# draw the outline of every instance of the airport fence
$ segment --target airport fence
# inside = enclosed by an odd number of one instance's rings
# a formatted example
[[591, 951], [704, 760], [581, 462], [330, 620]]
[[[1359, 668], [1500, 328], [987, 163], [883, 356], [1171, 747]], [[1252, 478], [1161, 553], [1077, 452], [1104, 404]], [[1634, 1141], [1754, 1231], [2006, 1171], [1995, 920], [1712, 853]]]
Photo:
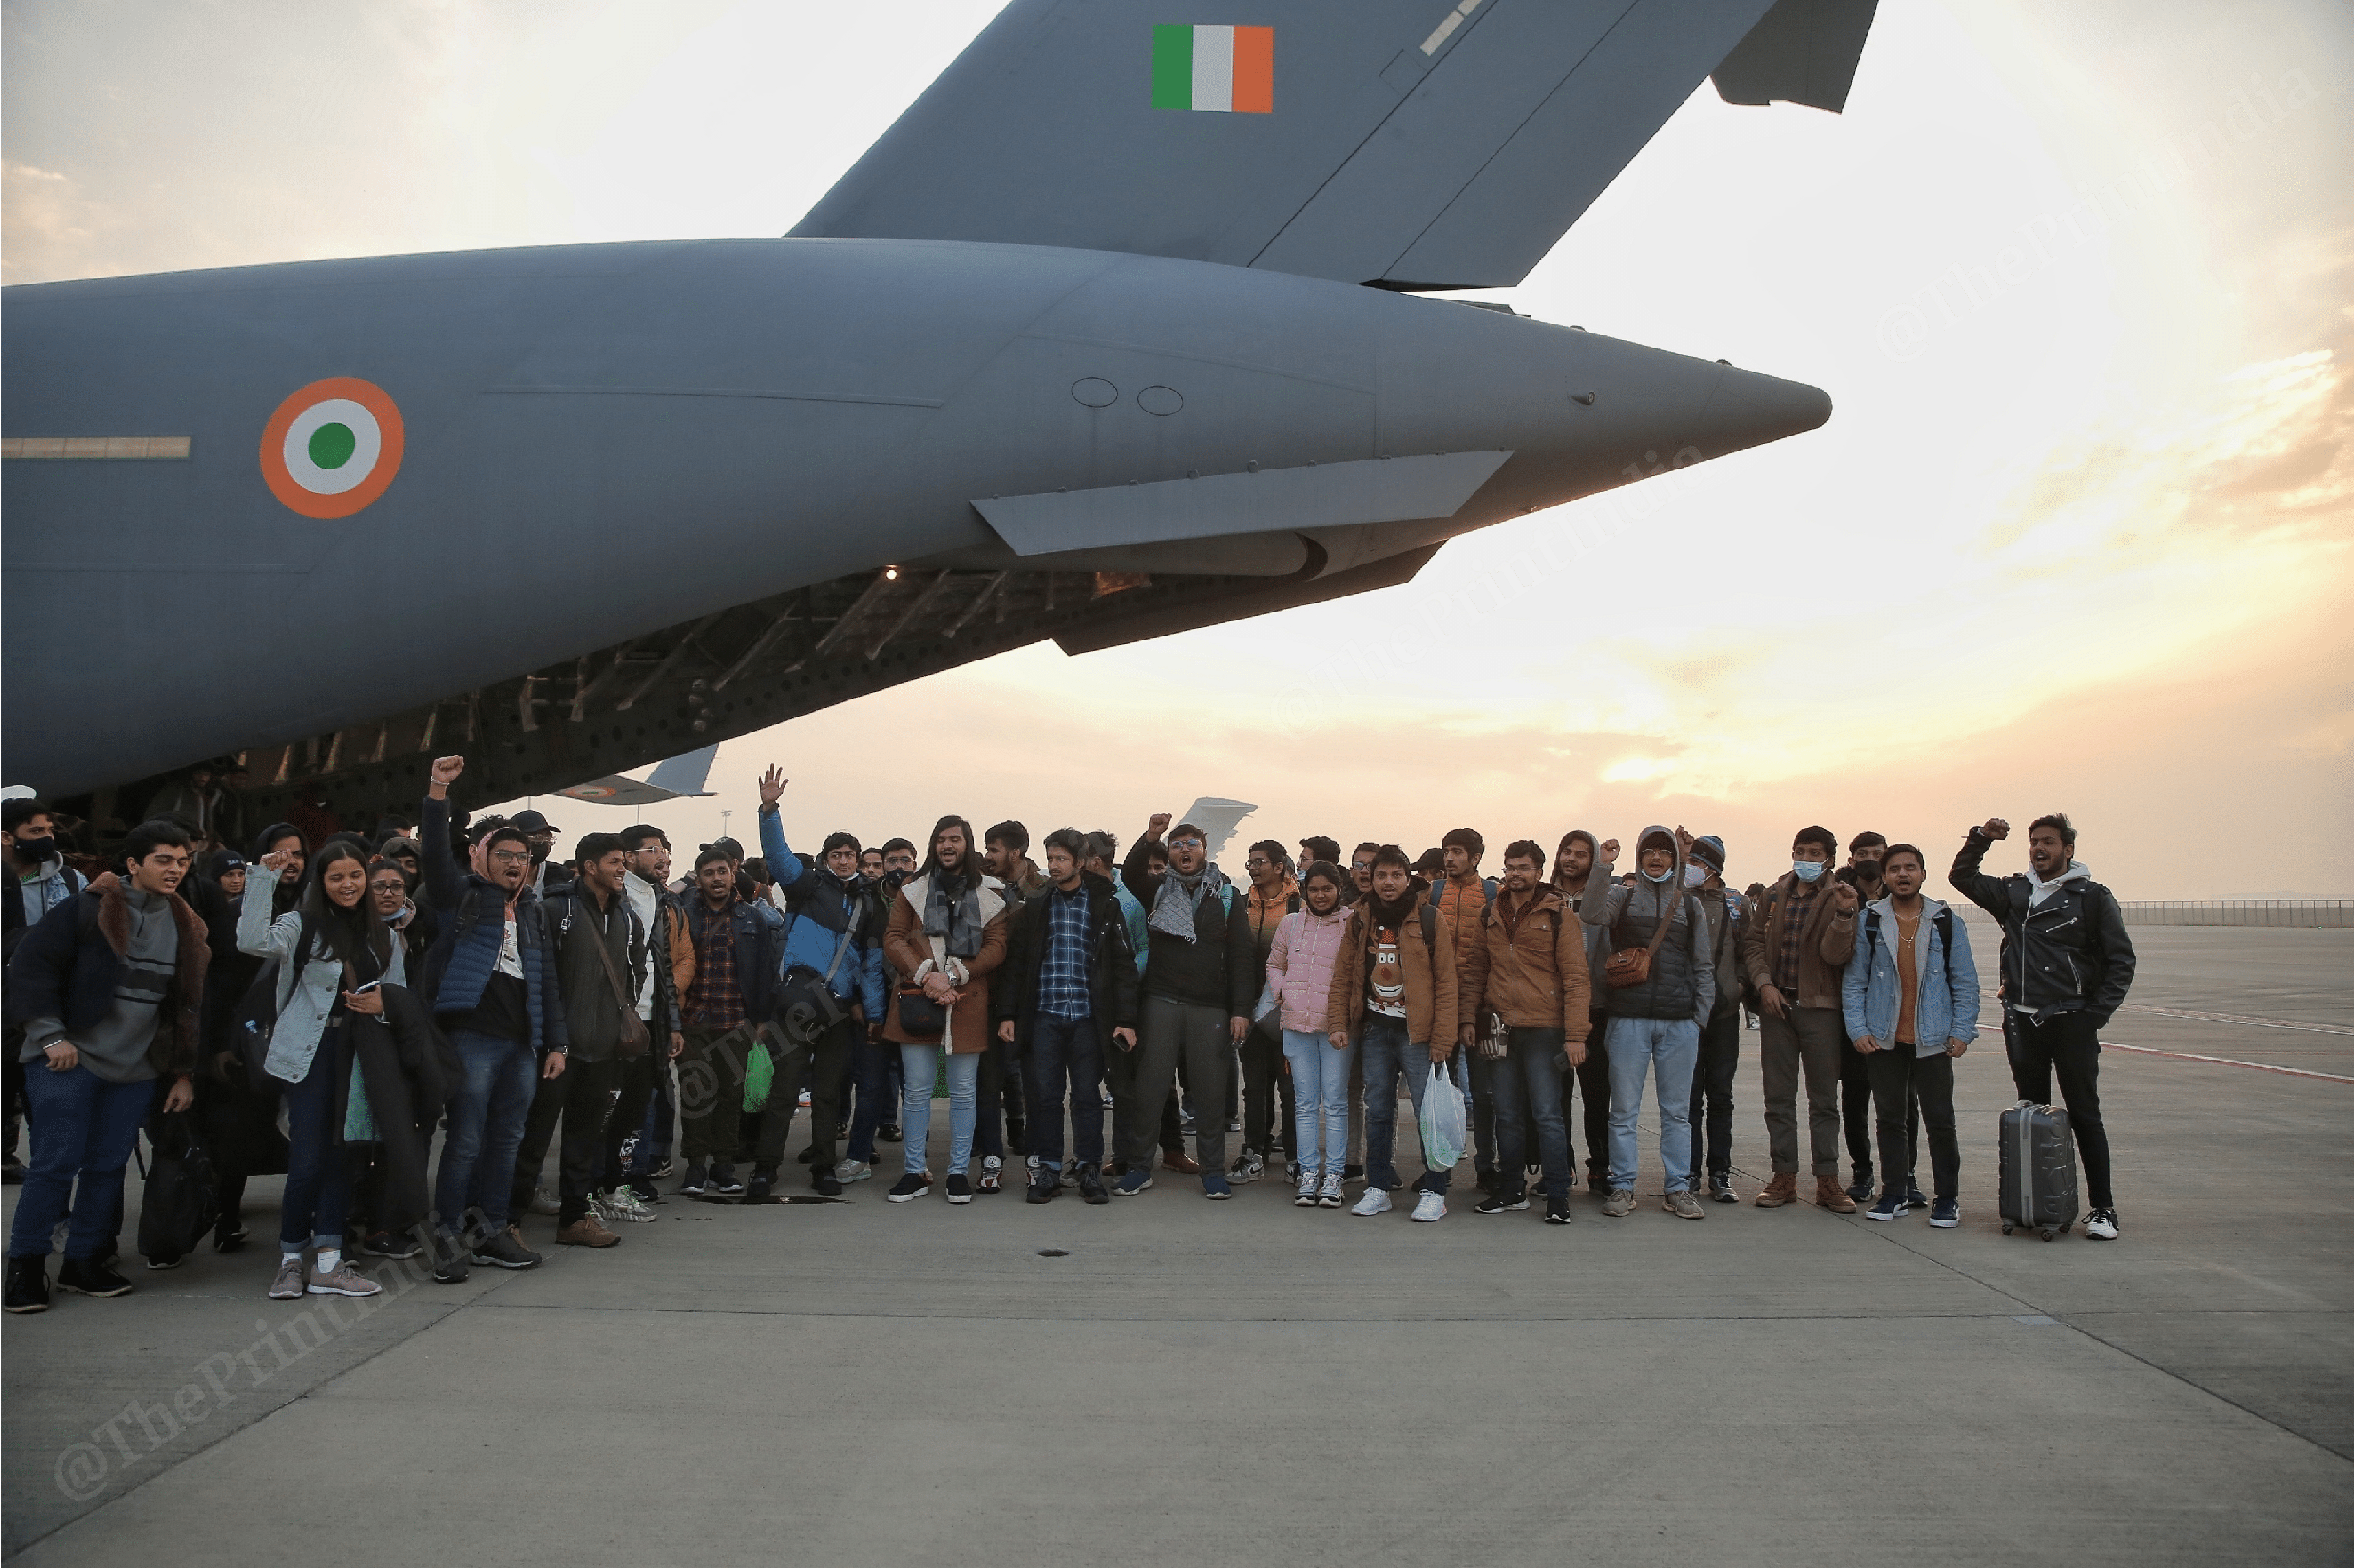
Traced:
[[2355, 924], [2355, 905], [2345, 900], [2324, 901], [2120, 901], [2125, 924], [2153, 926], [2203, 926], [2348, 928]]

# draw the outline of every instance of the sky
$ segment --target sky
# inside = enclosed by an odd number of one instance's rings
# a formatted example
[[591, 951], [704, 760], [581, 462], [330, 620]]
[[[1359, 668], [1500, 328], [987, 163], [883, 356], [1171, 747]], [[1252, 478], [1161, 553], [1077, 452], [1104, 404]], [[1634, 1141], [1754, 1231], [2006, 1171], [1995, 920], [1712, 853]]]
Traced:
[[[708, 799], [648, 810], [681, 846], [750, 827], [759, 768], [783, 765], [789, 835], [918, 836], [940, 814], [1136, 833], [1150, 812], [1219, 795], [1257, 804], [1242, 835], [1431, 843], [1456, 825], [1550, 844], [1572, 826], [1626, 839], [1653, 821], [1722, 835], [1737, 884], [1777, 874], [1797, 827], [1873, 829], [1942, 854], [1972, 821], [2069, 810], [2092, 869], [2126, 900], [2350, 894], [2350, 45], [2347, 6], [2269, 0], [1883, 0], [1845, 113], [1723, 105], [1704, 84], [1519, 287], [1488, 293], [1526, 314], [1816, 384], [1835, 401], [1825, 429], [1457, 539], [1401, 588], [1071, 659], [1042, 644], [726, 742]], [[0, 275], [8, 283], [421, 250], [784, 232], [988, 19], [992, 2], [394, 0], [372, 5], [37, 0], [0, 9]], [[540, 799], [567, 834], [634, 821], [638, 812]]]

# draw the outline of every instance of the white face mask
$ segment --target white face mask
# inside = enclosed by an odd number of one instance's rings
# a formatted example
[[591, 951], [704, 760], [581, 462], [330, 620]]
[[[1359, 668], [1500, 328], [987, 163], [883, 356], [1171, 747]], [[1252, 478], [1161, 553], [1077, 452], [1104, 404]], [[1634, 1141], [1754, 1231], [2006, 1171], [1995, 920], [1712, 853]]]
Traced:
[[1826, 868], [1826, 863], [1820, 861], [1794, 859], [1792, 869], [1800, 882], [1812, 884], [1820, 879]]
[[1709, 868], [1697, 864], [1688, 864], [1685, 869], [1684, 884], [1688, 889], [1697, 889], [1705, 883], [1710, 874]]

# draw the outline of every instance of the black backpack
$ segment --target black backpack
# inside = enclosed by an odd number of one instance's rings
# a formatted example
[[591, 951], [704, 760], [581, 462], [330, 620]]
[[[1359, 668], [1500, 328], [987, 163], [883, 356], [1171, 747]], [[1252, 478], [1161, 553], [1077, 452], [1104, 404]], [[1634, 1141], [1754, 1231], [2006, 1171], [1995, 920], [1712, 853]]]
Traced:
[[229, 1048], [235, 1053], [250, 1092], [267, 1095], [282, 1092], [283, 1085], [265, 1072], [265, 1062], [279, 1011], [282, 963], [278, 956], [265, 960], [231, 1013]]
[[145, 1169], [137, 1245], [142, 1255], [158, 1263], [176, 1260], [195, 1251], [205, 1233], [213, 1228], [218, 1218], [218, 1183], [211, 1157], [197, 1136], [193, 1116], [186, 1111], [160, 1116], [153, 1135], [153, 1162]]

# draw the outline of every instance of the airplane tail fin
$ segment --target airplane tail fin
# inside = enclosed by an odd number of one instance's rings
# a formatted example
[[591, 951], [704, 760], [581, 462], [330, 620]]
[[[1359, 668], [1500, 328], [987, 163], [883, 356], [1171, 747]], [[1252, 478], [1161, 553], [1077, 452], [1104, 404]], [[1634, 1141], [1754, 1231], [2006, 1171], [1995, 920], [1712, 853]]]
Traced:
[[1720, 91], [1816, 101], [1844, 97], [1873, 0], [1014, 0], [792, 231], [797, 237], [949, 239], [1118, 251], [1251, 266], [1406, 290], [1506, 286], [1518, 282], [1694, 90], [1723, 65]]

